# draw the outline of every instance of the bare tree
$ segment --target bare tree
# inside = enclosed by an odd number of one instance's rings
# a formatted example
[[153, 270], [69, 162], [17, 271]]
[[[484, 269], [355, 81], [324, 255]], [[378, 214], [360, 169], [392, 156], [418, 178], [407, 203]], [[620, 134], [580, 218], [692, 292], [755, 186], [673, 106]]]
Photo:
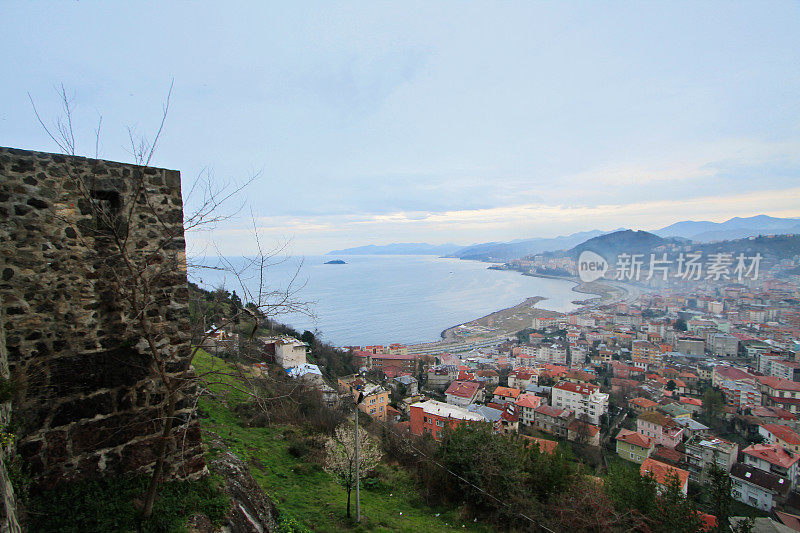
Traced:
[[[356, 446], [355, 427], [348, 423], [344, 423], [336, 428], [334, 436], [326, 442], [326, 459], [325, 470], [334, 476], [343, 486], [347, 493], [347, 517], [351, 517], [351, 492], [355, 488], [356, 462], [355, 454]], [[370, 473], [379, 463], [381, 456], [380, 450], [365, 431], [361, 431], [358, 435], [359, 448], [358, 453], [358, 469], [361, 476]]]

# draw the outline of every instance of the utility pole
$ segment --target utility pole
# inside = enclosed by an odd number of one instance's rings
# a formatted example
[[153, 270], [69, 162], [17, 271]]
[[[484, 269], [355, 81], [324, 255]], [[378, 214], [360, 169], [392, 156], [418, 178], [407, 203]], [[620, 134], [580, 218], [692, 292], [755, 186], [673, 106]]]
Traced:
[[356, 522], [360, 523], [360, 492], [359, 469], [359, 443], [358, 420], [359, 405], [364, 397], [363, 392], [360, 392], [356, 400], [355, 417], [355, 484], [356, 500], [355, 504]]

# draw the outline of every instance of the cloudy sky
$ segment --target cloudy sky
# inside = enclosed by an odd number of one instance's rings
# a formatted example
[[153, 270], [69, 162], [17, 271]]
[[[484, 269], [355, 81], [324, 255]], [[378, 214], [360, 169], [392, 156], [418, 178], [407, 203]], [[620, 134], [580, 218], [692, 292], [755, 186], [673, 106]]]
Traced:
[[0, 85], [0, 145], [57, 151], [32, 114], [28, 92], [47, 123], [59, 114], [55, 86], [63, 83], [72, 97], [78, 152], [93, 157], [98, 116], [102, 115], [100, 157], [130, 162], [127, 128], [153, 138], [171, 80], [175, 82], [167, 122], [152, 164], [182, 170], [185, 192], [199, 175], [211, 174], [219, 186], [257, 176], [237, 202], [238, 215], [209, 233], [192, 236], [194, 250], [211, 238], [224, 253], [251, 252], [254, 225], [267, 243], [288, 242], [291, 253], [312, 254], [348, 246], [396, 242], [471, 243], [625, 227], [652, 229], [685, 219], [721, 221], [737, 215], [800, 216], [800, 3], [796, 2], [394, 2], [304, 3], [296, 2], [5, 2], [0, 5], [0, 22], [3, 81]]

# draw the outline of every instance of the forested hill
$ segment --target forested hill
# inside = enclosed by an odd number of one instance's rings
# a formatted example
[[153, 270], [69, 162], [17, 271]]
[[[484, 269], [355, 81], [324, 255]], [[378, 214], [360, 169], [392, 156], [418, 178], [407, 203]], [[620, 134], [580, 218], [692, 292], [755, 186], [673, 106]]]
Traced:
[[[190, 308], [192, 323], [205, 322], [207, 328], [227, 322], [231, 323], [231, 329], [240, 335], [240, 343], [246, 342], [251, 336], [262, 337], [277, 335], [288, 335], [308, 343], [311, 348], [310, 362], [318, 365], [325, 376], [332, 379], [340, 376], [352, 374], [356, 371], [351, 352], [333, 346], [318, 339], [314, 333], [309, 331], [300, 332], [265, 315], [250, 304], [243, 303], [236, 291], [228, 291], [224, 289], [207, 290], [189, 282]], [[259, 327], [254, 330], [253, 315], [258, 317]], [[246, 307], [248, 311], [242, 312]]]

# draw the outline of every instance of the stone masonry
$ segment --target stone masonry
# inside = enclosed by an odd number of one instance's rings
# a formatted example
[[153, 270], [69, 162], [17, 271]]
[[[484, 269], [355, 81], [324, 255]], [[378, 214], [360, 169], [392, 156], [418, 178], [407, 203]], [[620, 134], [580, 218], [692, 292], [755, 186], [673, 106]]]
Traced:
[[[162, 354], [167, 374], [187, 376], [190, 333], [180, 172], [99, 160], [0, 147], [0, 299], [5, 315], [5, 342], [11, 376], [16, 385], [12, 414], [18, 439], [16, 449], [43, 487], [65, 480], [152, 470], [166, 402], [163, 383], [154, 372], [154, 359], [142, 332], [141, 320], [123, 295], [135, 284], [127, 276], [108, 227], [124, 228], [129, 260], [147, 281], [152, 294], [138, 295], [151, 304], [144, 308], [158, 354]], [[195, 390], [192, 386], [182, 388], [177, 405], [175, 427], [168, 448], [168, 476], [182, 478], [201, 476], [206, 470], [202, 454], [199, 424], [191, 415]]]

